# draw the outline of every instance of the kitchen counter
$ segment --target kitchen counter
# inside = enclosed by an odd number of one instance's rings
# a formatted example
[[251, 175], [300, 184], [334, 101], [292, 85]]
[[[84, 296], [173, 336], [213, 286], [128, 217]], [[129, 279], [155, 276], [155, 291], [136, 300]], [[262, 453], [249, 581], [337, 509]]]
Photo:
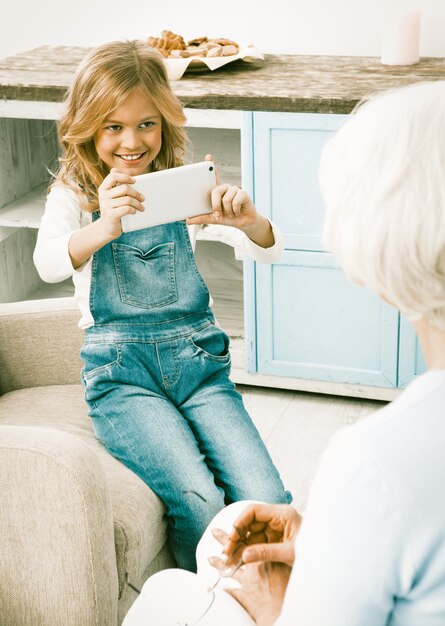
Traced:
[[[369, 57], [310, 56], [290, 55], [266, 55], [264, 60], [255, 60], [249, 63], [239, 60], [214, 71], [186, 73], [179, 81], [172, 81], [173, 90], [186, 108], [193, 109], [335, 113], [349, 113], [359, 100], [374, 92], [420, 81], [445, 79], [445, 58], [422, 58], [418, 64], [410, 66], [383, 66], [378, 58]], [[56, 103], [61, 102], [77, 65], [88, 52], [89, 48], [80, 47], [44, 46], [0, 60], [0, 100]]]

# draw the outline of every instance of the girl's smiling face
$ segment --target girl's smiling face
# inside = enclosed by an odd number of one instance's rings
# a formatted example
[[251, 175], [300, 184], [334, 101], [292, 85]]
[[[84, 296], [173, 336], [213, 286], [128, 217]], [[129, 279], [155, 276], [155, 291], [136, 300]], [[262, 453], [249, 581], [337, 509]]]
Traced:
[[121, 105], [111, 112], [94, 135], [95, 148], [102, 161], [110, 168], [116, 168], [132, 176], [149, 172], [152, 168], [152, 163], [160, 151], [162, 143], [162, 118], [160, 112], [154, 104], [144, 93], [141, 89], [135, 88], [127, 97]]

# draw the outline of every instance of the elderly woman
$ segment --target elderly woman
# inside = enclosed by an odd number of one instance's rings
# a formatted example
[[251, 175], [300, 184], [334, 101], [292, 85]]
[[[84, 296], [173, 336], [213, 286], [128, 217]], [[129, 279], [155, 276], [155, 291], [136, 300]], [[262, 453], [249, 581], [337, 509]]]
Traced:
[[[324, 236], [326, 248], [334, 252], [349, 279], [368, 288], [399, 309], [410, 319], [420, 341], [428, 371], [410, 384], [401, 397], [367, 419], [336, 434], [324, 454], [310, 492], [308, 505], [303, 520], [291, 506], [252, 505], [237, 516], [229, 536], [216, 532], [231, 563], [239, 561], [241, 553], [243, 565], [233, 576], [241, 587], [230, 591], [246, 611], [230, 620], [231, 625], [254, 623], [263, 626], [444, 626], [445, 620], [445, 181], [445, 81], [418, 84], [378, 96], [360, 107], [326, 146], [321, 163], [321, 185], [327, 209]], [[209, 604], [194, 623], [218, 626], [226, 623], [216, 604]], [[221, 560], [215, 559], [213, 564], [222, 568]]]
[[[418, 84], [381, 95], [361, 106], [327, 145], [322, 158], [320, 179], [327, 210], [324, 233], [325, 247], [335, 253], [345, 273], [354, 282], [368, 287], [409, 317], [421, 344], [428, 371], [410, 384], [401, 397], [361, 423], [338, 432], [325, 451], [311, 489], [308, 505], [295, 544], [295, 561], [286, 590], [289, 570], [283, 567], [248, 566], [237, 575], [244, 589], [233, 593], [261, 626], [272, 624], [279, 626], [441, 626], [445, 624], [445, 181], [445, 81]], [[255, 546], [244, 551], [244, 562], [261, 558], [293, 563], [293, 540], [300, 520], [290, 507], [259, 506], [248, 509], [236, 522], [226, 552], [230, 553], [253, 527], [250, 541], [281, 540], [281, 545]]]

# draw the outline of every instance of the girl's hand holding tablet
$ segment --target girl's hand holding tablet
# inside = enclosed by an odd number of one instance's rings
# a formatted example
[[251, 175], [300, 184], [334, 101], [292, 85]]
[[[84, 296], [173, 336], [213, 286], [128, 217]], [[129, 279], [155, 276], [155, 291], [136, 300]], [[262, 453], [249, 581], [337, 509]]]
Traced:
[[122, 235], [121, 218], [125, 215], [145, 210], [142, 204], [144, 196], [135, 189], [132, 185], [135, 181], [133, 177], [114, 168], [112, 168], [98, 189], [100, 213], [100, 217], [98, 221], [101, 225], [103, 229], [105, 238], [114, 239]]
[[[216, 171], [217, 186], [213, 189], [211, 198], [213, 209], [213, 213], [202, 215], [188, 219], [186, 224], [190, 225], [215, 224], [235, 227], [245, 232], [248, 237], [257, 244], [265, 248], [273, 246], [275, 242], [272, 228], [269, 221], [263, 216], [257, 213], [255, 206], [247, 192], [234, 185], [226, 184], [220, 184], [220, 177]], [[205, 160], [214, 161], [212, 155], [206, 155]]]

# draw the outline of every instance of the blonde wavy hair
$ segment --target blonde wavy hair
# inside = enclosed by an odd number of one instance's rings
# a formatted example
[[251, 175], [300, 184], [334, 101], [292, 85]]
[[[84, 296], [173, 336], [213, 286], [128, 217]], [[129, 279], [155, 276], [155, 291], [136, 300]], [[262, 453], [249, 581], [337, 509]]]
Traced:
[[78, 67], [65, 100], [65, 110], [58, 126], [59, 141], [62, 149], [59, 171], [54, 175], [53, 185], [63, 183], [78, 193], [81, 208], [92, 213], [98, 208], [98, 187], [108, 173], [107, 165], [98, 157], [93, 137], [105, 118], [123, 102], [135, 88], [140, 88], [160, 111], [162, 119], [162, 147], [153, 164], [155, 170], [170, 168], [182, 165], [186, 142], [184, 127], [186, 119], [181, 104], [171, 89], [163, 59], [159, 52], [138, 40], [109, 42], [92, 50]]

